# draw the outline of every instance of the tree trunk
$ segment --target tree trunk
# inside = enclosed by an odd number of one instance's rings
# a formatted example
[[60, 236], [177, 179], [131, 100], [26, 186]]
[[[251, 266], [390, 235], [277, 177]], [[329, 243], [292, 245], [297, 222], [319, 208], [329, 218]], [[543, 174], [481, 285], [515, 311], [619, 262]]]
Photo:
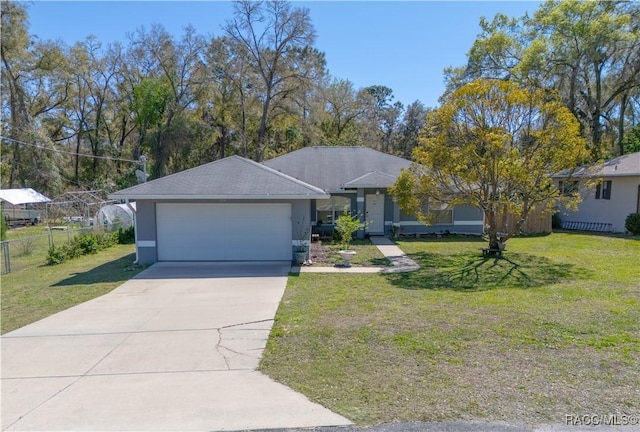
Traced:
[[623, 92], [620, 107], [620, 111], [618, 125], [618, 140], [619, 152], [621, 156], [625, 153], [624, 142], [624, 118], [626, 109], [628, 102], [628, 92]]

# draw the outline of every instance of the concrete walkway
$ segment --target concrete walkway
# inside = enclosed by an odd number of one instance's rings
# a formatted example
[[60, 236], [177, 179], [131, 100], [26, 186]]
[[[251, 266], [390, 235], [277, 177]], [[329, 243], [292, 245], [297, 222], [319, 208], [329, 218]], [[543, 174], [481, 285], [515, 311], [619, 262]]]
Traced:
[[348, 420], [310, 401], [304, 396], [256, 371], [286, 284], [290, 263], [158, 263], [108, 294], [64, 311], [2, 336], [2, 430], [18, 430], [203, 431], [327, 426], [351, 424]]
[[335, 266], [331, 267], [297, 266], [292, 268], [292, 272], [297, 273], [386, 273], [407, 272], [414, 271], [419, 269], [419, 265], [405, 254], [393, 241], [386, 237], [374, 236], [369, 239], [392, 264], [392, 267], [351, 267]]

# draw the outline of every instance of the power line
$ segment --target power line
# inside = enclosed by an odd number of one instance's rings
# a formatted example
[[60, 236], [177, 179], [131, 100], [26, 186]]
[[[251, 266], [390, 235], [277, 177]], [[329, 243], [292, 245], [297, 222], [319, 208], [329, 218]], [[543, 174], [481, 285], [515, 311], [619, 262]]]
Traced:
[[115, 161], [129, 162], [139, 164], [142, 162], [140, 161], [132, 160], [121, 158], [116, 158], [108, 156], [104, 156], [85, 154], [67, 151], [62, 149], [52, 148], [41, 145], [34, 143], [29, 143], [21, 141], [6, 137], [0, 135], [0, 139], [10, 141], [19, 144], [34, 147], [43, 150], [51, 151], [70, 155], [74, 156], [85, 157]]

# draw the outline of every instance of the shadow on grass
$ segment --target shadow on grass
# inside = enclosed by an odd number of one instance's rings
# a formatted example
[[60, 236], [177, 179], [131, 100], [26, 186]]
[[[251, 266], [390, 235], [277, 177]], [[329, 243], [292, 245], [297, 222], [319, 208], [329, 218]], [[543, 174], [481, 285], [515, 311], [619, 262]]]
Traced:
[[385, 258], [374, 258], [369, 261], [372, 266], [383, 267], [389, 267], [393, 266], [391, 261], [389, 259]]
[[479, 291], [498, 288], [530, 288], [557, 283], [578, 277], [578, 271], [573, 265], [565, 263], [556, 263], [544, 257], [525, 254], [513, 253], [500, 257], [483, 257], [467, 253], [450, 255], [446, 255], [427, 253], [419, 253], [409, 255], [420, 265], [420, 269], [414, 272], [388, 274], [387, 277], [391, 283], [405, 289], [413, 290], [426, 289], [444, 289], [460, 291]]
[[599, 232], [595, 231], [566, 230], [559, 229], [554, 229], [554, 233], [566, 234], [573, 235], [584, 235], [588, 236], [597, 237], [613, 238], [625, 240], [640, 241], [640, 235], [634, 235], [626, 233]]
[[402, 242], [422, 242], [441, 243], [458, 242], [481, 243], [487, 243], [486, 239], [479, 235], [474, 235], [470, 234], [468, 235], [460, 234], [440, 235], [440, 237], [435, 234], [421, 234], [419, 238], [412, 236], [405, 235], [401, 235], [398, 240]]
[[118, 259], [108, 262], [84, 272], [74, 274], [74, 275], [58, 282], [51, 286], [63, 286], [84, 285], [109, 282], [123, 282], [131, 278], [141, 271], [142, 267], [138, 267], [127, 270], [131, 265], [135, 258], [135, 254], [129, 254]]

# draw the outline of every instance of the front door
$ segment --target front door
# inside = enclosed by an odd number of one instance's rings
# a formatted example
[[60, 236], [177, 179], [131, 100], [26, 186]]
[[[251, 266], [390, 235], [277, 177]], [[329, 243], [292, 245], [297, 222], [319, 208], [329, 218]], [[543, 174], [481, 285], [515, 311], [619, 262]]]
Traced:
[[367, 228], [367, 232], [371, 234], [384, 234], [384, 194], [368, 194], [365, 199], [366, 215], [365, 219], [368, 224]]

